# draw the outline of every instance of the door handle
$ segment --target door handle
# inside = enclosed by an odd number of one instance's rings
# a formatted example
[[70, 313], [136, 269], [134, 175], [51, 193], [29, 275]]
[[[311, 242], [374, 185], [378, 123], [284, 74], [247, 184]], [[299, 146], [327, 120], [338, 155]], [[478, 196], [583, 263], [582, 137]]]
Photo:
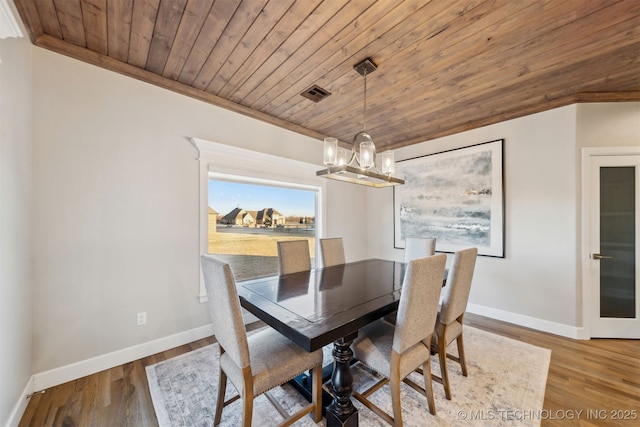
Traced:
[[595, 260], [608, 259], [612, 259], [612, 257], [610, 256], [605, 256], [598, 253], [593, 253], [595, 254], [592, 254], [591, 258]]

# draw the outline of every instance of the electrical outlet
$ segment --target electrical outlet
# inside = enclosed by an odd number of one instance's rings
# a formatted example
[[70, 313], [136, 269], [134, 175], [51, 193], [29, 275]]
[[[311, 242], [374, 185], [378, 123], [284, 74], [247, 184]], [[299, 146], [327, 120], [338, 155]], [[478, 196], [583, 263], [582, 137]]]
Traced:
[[137, 313], [137, 324], [138, 326], [143, 325], [145, 325], [147, 321], [147, 313], [145, 312], [139, 312], [141, 313]]

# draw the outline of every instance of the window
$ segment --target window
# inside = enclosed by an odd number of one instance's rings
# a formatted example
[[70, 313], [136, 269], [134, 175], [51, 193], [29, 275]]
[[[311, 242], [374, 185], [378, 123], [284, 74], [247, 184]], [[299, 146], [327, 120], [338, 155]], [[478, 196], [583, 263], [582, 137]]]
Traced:
[[315, 223], [316, 211], [316, 189], [263, 180], [245, 179], [241, 181], [224, 175], [210, 173], [208, 184], [208, 252], [229, 263], [237, 280], [242, 280], [270, 275], [278, 273], [277, 241], [308, 239], [313, 266], [315, 261], [316, 231]]
[[[326, 184], [326, 180], [316, 177], [317, 165], [307, 163], [196, 138], [188, 138], [198, 151], [200, 208], [199, 213], [199, 232], [200, 238], [199, 253], [209, 253], [209, 223], [210, 209], [216, 211], [216, 231], [218, 227], [217, 216], [227, 214], [224, 207], [219, 207], [215, 201], [209, 202], [209, 180], [236, 183], [248, 185], [281, 188], [289, 191], [290, 196], [293, 190], [301, 190], [305, 193], [313, 195], [315, 214], [313, 218], [313, 235], [305, 237], [312, 240], [311, 254], [315, 254], [317, 250], [317, 236], [322, 236], [324, 224], [324, 210], [323, 203]], [[248, 210], [259, 210], [265, 208], [280, 209], [276, 206], [270, 206], [268, 200], [260, 204], [239, 206]], [[198, 297], [200, 302], [207, 302], [207, 296], [202, 274], [200, 274], [199, 292]], [[245, 273], [238, 270], [237, 275], [238, 280], [248, 277], [257, 277], [262, 273], [251, 272]], [[212, 249], [222, 256], [224, 251], [228, 251], [227, 255], [233, 255], [230, 245], [225, 244], [223, 249]], [[280, 212], [286, 216], [303, 213], [301, 212]], [[244, 202], [237, 200], [236, 205]], [[284, 227], [277, 232], [285, 231]], [[200, 268], [199, 260], [196, 265]], [[250, 225], [250, 218], [246, 220]]]

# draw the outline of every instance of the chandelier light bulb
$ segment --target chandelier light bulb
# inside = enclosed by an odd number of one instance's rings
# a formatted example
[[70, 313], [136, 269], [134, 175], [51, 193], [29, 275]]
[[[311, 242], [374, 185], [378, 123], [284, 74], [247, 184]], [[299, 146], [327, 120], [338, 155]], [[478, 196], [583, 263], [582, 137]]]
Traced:
[[390, 174], [394, 172], [395, 168], [394, 155], [393, 151], [389, 150], [381, 153], [381, 170], [383, 174]]
[[347, 150], [338, 147], [336, 164], [339, 166], [343, 166], [347, 164], [347, 157], [348, 153]]
[[364, 142], [360, 143], [360, 164], [361, 168], [366, 169], [371, 169], [374, 165], [375, 157], [375, 147], [373, 142], [367, 141], [369, 142]]
[[324, 138], [324, 163], [327, 167], [336, 164], [337, 156], [337, 139], [333, 137]]

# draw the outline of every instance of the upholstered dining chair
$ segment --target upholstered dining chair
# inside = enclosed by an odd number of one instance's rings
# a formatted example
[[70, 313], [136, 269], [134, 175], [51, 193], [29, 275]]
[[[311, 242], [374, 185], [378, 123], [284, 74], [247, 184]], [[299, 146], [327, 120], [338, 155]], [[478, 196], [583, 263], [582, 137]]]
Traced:
[[320, 241], [321, 252], [323, 261], [323, 267], [329, 267], [337, 265], [345, 264], [345, 258], [343, 242], [343, 238], [321, 238]]
[[408, 237], [405, 238], [404, 261], [405, 263], [410, 261], [410, 260], [424, 257], [434, 255], [435, 251], [436, 238], [428, 238]]
[[[414, 259], [422, 258], [427, 256], [431, 256], [435, 254], [435, 248], [436, 238], [429, 238], [407, 237], [405, 239], [404, 262], [407, 263]], [[384, 317], [384, 320], [395, 325], [397, 312], [392, 312]]]
[[[402, 426], [402, 411], [400, 399], [400, 383], [403, 381], [426, 396], [430, 412], [435, 415], [436, 411], [432, 387], [430, 353], [431, 335], [435, 324], [446, 259], [446, 255], [441, 254], [410, 261], [404, 276], [398, 310], [397, 321], [395, 326], [381, 320], [370, 324], [360, 330], [358, 338], [353, 342], [354, 358], [385, 377], [367, 390], [361, 393], [354, 392], [353, 396], [391, 425]], [[393, 411], [393, 418], [367, 398], [386, 383], [390, 383]], [[421, 365], [423, 373], [424, 389], [406, 377]]]
[[[438, 314], [434, 332], [432, 336], [432, 347], [437, 348], [441, 372], [441, 377], [433, 376], [435, 381], [443, 384], [446, 398], [451, 400], [451, 392], [447, 367], [447, 358], [460, 364], [463, 376], [468, 376], [463, 341], [463, 319], [467, 304], [477, 256], [477, 248], [473, 247], [455, 252], [448, 274], [446, 285], [442, 290], [443, 297], [441, 307]], [[455, 340], [457, 344], [458, 356], [448, 354], [445, 348]]]
[[[221, 419], [223, 407], [233, 402], [239, 398], [243, 399], [243, 427], [251, 427], [254, 399], [263, 393], [285, 419], [281, 425], [289, 425], [310, 412], [315, 422], [319, 422], [322, 417], [321, 392], [322, 388], [322, 349], [309, 353], [275, 330], [267, 328], [247, 337], [233, 273], [229, 265], [209, 255], [201, 255], [201, 262], [208, 299], [207, 303], [214, 328], [215, 335], [220, 348], [219, 377], [214, 425], [218, 425]], [[284, 410], [279, 403], [268, 394], [269, 390], [282, 384], [308, 370], [312, 370], [312, 403], [290, 416]], [[235, 387], [239, 394], [225, 402], [227, 378]]]
[[293, 240], [291, 241], [278, 241], [277, 246], [279, 269], [279, 273], [283, 275], [295, 273], [303, 271], [311, 271], [311, 261], [309, 248], [309, 244], [307, 240]]

